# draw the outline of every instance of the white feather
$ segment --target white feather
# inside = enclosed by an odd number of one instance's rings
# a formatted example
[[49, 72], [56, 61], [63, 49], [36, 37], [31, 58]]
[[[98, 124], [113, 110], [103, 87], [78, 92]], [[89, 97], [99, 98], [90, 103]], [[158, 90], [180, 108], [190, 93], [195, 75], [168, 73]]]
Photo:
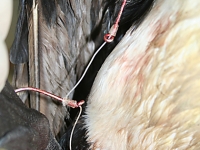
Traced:
[[88, 100], [88, 106], [86, 110], [86, 125], [88, 129], [88, 141], [92, 144], [91, 148], [96, 149], [108, 150], [147, 149], [200, 149], [200, 144], [199, 140], [200, 134], [199, 128], [200, 122], [200, 30], [200, 1], [191, 2], [190, 0], [157, 0], [153, 8], [144, 21], [137, 30], [132, 33], [132, 30], [129, 31], [107, 59], [99, 72], [94, 84]]

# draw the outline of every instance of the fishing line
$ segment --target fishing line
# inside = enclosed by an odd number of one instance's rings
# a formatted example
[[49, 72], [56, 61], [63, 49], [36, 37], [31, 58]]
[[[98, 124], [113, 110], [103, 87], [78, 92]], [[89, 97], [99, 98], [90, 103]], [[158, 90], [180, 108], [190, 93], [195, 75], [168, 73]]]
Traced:
[[79, 106], [80, 109], [79, 114], [75, 122], [71, 132], [70, 137], [69, 146], [70, 150], [72, 150], [72, 137], [74, 132], [75, 126], [76, 126], [82, 112], [82, 108], [83, 107]]
[[28, 87], [24, 87], [22, 88], [16, 89], [15, 92], [16, 93], [24, 91], [31, 91], [38, 92], [42, 94], [46, 95], [52, 98], [54, 98], [54, 99], [59, 101], [62, 102], [63, 106], [67, 106], [66, 105], [73, 108], [76, 108], [82, 105], [83, 103], [84, 105], [84, 100], [82, 100], [78, 102], [77, 101], [64, 98], [61, 97], [53, 94], [44, 90], [38, 89], [39, 88]]
[[106, 43], [105, 41], [98, 49], [94, 54], [88, 64], [84, 72], [81, 77], [75, 85], [69, 92], [66, 96], [67, 99], [68, 97], [75, 89], [80, 83], [84, 77], [88, 70], [91, 65], [91, 64], [98, 53], [105, 45]]

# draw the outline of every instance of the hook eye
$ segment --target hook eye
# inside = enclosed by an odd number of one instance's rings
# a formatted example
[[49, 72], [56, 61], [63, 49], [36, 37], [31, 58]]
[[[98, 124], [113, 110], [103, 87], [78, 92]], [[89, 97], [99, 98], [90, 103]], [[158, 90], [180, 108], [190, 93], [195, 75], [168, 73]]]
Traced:
[[114, 40], [114, 36], [112, 36], [112, 35], [108, 33], [109, 34], [104, 35], [104, 41], [108, 43], [112, 42]]

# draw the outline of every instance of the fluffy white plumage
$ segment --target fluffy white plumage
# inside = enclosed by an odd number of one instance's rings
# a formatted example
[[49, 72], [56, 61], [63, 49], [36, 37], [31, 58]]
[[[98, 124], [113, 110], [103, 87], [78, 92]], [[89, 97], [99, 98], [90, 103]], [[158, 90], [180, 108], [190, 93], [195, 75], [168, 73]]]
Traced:
[[145, 149], [200, 149], [200, 141], [199, 143], [200, 132], [199, 128], [200, 122], [200, 31], [200, 1], [191, 2], [190, 0], [157, 0], [148, 16], [136, 31], [129, 30], [122, 40], [107, 59], [99, 72], [94, 84], [88, 100], [88, 106], [86, 110], [86, 123], [88, 130], [88, 142], [92, 143], [92, 149], [112, 150]]

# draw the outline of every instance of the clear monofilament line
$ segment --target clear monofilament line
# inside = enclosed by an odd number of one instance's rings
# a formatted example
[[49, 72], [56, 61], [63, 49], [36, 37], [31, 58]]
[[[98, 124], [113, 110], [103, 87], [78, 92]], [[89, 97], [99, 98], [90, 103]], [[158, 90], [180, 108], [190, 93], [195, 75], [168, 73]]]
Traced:
[[84, 72], [81, 77], [75, 85], [69, 92], [66, 96], [67, 99], [68, 97], [75, 89], [80, 83], [84, 77], [88, 70], [91, 65], [91, 64], [98, 53], [105, 45], [106, 43], [105, 41], [98, 49], [94, 54], [88, 64], [85, 70], [84, 71]]
[[79, 119], [82, 112], [82, 107], [80, 106], [79, 105], [80, 111], [76, 120], [72, 129], [70, 136], [69, 146], [70, 150], [72, 150], [72, 138], [75, 127]]

